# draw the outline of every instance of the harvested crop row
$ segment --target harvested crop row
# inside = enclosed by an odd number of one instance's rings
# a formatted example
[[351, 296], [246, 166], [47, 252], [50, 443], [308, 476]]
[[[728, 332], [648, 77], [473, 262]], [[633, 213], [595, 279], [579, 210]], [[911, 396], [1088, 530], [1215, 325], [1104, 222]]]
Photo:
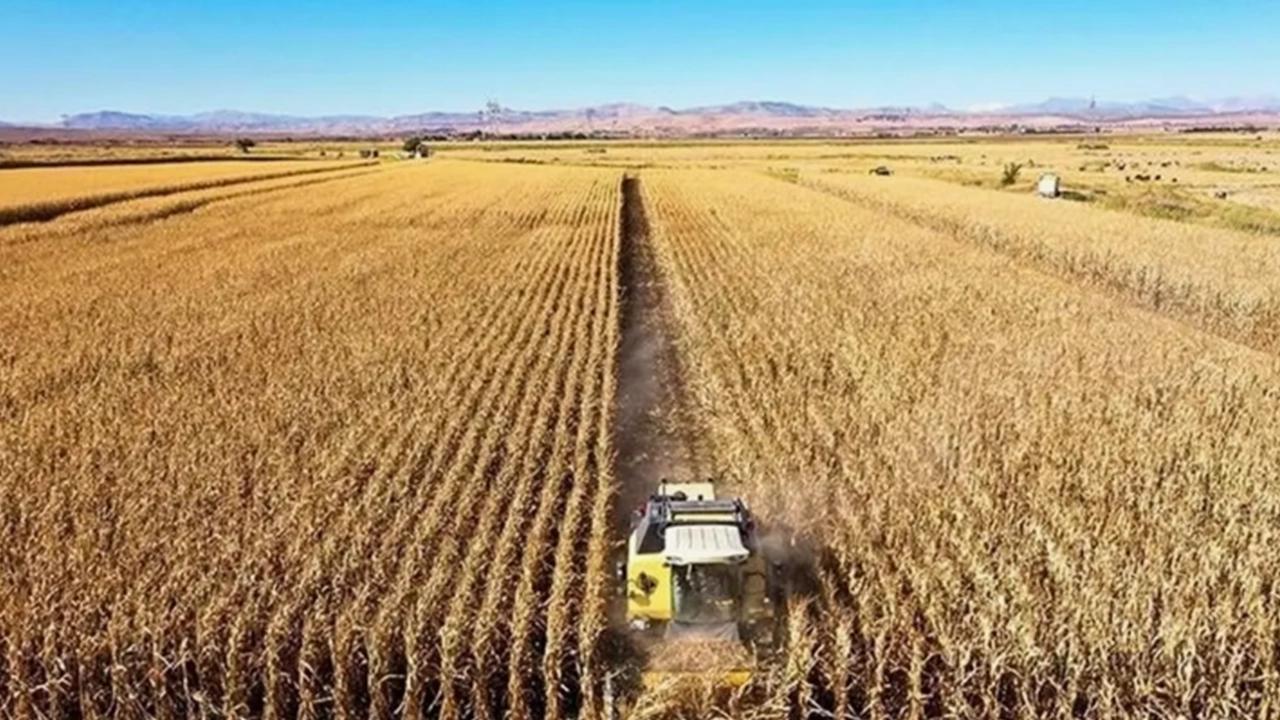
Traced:
[[372, 163], [325, 163], [300, 161], [273, 163], [249, 163], [237, 162], [94, 168], [49, 168], [0, 170], [0, 196], [5, 199], [0, 208], [0, 226], [29, 222], [45, 222], [66, 214], [142, 198], [161, 196], [180, 192], [228, 186], [246, 182], [347, 169]]
[[65, 145], [55, 149], [22, 148], [17, 154], [11, 150], [0, 158], [0, 169], [68, 168], [117, 167], [185, 163], [204, 163], [249, 162], [264, 163], [296, 161], [301, 159], [298, 154], [265, 154], [257, 152], [251, 155], [240, 154], [238, 149], [229, 147], [217, 149], [207, 147], [175, 148], [134, 146]]
[[1273, 358], [1011, 263], [1005, 257], [892, 216], [749, 172], [645, 172], [643, 180], [658, 255], [671, 291], [688, 381], [716, 460], [771, 528], [803, 539], [788, 561], [811, 572], [816, 589], [793, 599], [789, 653], [765, 684], [781, 713], [787, 706], [869, 716], [1034, 716], [1266, 715], [1280, 699], [1274, 640], [1280, 632], [1280, 610], [1271, 587], [1280, 567], [1272, 550], [1280, 522], [1280, 496], [1272, 481], [1280, 469], [1273, 424], [1280, 410], [1280, 369]]
[[1038, 198], [964, 187], [940, 181], [906, 177], [880, 178], [838, 173], [808, 173], [801, 178], [803, 183], [900, 216], [949, 235], [997, 251], [1070, 280], [1105, 289], [1155, 311], [1191, 322], [1204, 330], [1280, 355], [1280, 255], [1273, 238], [1116, 212], [1069, 202], [1047, 202]]
[[4, 248], [22, 269], [0, 279], [0, 334], [13, 339], [0, 363], [0, 496], [0, 537], [0, 715], [16, 717], [103, 715], [173, 717], [212, 714], [271, 717], [567, 714], [597, 709], [601, 668], [592, 667], [605, 615], [597, 594], [607, 536], [590, 514], [610, 500], [608, 418], [616, 328], [617, 175], [590, 170], [475, 166], [445, 162], [343, 178], [317, 194], [304, 187], [237, 198], [146, 224], [102, 228], [95, 244], [68, 237]]
[[[0, 227], [0, 246], [58, 239], [70, 239], [80, 242], [102, 239], [101, 231], [115, 226], [144, 224], [191, 212], [210, 204], [256, 195], [319, 185], [384, 171], [375, 166], [356, 166], [350, 169], [338, 168], [331, 172], [305, 173], [300, 177], [290, 174], [280, 177], [262, 180], [254, 180], [209, 188], [184, 191], [109, 204], [78, 212], [65, 214], [46, 222], [17, 224]], [[23, 252], [24, 259], [30, 259], [30, 253]]]

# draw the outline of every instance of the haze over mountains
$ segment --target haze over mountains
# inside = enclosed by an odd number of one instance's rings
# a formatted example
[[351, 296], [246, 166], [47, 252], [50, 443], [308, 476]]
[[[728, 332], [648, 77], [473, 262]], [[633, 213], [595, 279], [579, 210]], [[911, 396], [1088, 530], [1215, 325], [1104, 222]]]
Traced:
[[563, 133], [690, 134], [743, 131], [812, 132], [849, 132], [898, 128], [951, 127], [957, 128], [1015, 124], [1028, 127], [1146, 124], [1280, 124], [1280, 95], [1200, 101], [1184, 97], [1172, 97], [1133, 102], [1098, 101], [1088, 98], [1050, 98], [1038, 103], [958, 109], [936, 104], [914, 107], [832, 108], [771, 101], [751, 101], [678, 109], [623, 103], [572, 109], [531, 111], [492, 106], [482, 111], [428, 112], [390, 117], [354, 114], [311, 117], [223, 110], [186, 115], [165, 115], [130, 113], [108, 110], [65, 116], [62, 121], [41, 127], [52, 129], [130, 133], [190, 133], [194, 134], [263, 133], [374, 135], [413, 132], [527, 134]]

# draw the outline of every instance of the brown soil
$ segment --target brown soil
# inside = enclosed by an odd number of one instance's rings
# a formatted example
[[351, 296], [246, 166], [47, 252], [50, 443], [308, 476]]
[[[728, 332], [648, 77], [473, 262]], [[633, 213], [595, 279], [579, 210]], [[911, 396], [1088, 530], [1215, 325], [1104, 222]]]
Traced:
[[618, 390], [614, 425], [617, 456], [615, 470], [619, 491], [615, 520], [620, 540], [629, 531], [629, 515], [642, 505], [663, 478], [686, 479], [703, 476], [709, 471], [697, 461], [694, 439], [697, 435], [684, 399], [682, 377], [668, 297], [650, 240], [650, 231], [638, 178], [626, 177], [622, 183], [623, 204], [619, 266], [622, 293], [621, 326], [618, 371]]

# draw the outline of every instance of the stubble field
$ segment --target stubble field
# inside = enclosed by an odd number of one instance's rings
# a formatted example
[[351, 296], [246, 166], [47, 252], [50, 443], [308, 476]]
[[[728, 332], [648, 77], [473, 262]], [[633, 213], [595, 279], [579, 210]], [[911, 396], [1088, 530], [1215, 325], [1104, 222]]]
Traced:
[[[58, 167], [66, 181], [33, 183], [0, 169], [0, 239], [0, 716], [21, 718], [673, 717], [1250, 717], [1275, 715], [1280, 697], [1280, 560], [1280, 443], [1280, 237], [1232, 214], [1165, 217], [1134, 200], [1049, 201], [935, 168], [936, 146], [901, 142], [894, 162], [866, 148], [778, 145], [448, 150], [430, 162], [154, 165], [138, 171]], [[650, 409], [659, 420], [677, 417], [698, 465], [748, 501], [806, 578], [788, 600], [786, 647], [737, 692], [620, 685], [629, 663], [611, 616], [618, 498], [637, 494], [618, 473], [617, 405], [635, 379], [617, 370], [634, 277], [619, 270], [633, 243], [644, 243], [644, 280], [662, 286], [665, 305], [653, 323], [675, 349], [679, 393]], [[1045, 160], [1098, 151], [1073, 142], [1047, 146]], [[643, 204], [644, 233], [623, 222], [631, 203]], [[867, 176], [867, 163], [897, 162], [892, 177]], [[1009, 151], [1003, 143], [970, 148], [979, 180], [978, 155]], [[1159, 150], [1174, 153], [1221, 152], [1210, 143]]]

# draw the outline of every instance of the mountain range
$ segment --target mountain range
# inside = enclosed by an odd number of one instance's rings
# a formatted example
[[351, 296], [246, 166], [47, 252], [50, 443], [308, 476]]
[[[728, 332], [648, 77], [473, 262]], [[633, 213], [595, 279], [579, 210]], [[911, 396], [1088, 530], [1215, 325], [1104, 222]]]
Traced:
[[451, 134], [474, 132], [523, 135], [558, 133], [637, 134], [709, 134], [752, 131], [801, 132], [842, 132], [905, 128], [1019, 125], [1029, 127], [1166, 123], [1183, 124], [1213, 124], [1217, 121], [1280, 124], [1280, 95], [1199, 101], [1184, 97], [1167, 97], [1134, 102], [1098, 101], [1089, 98], [1055, 97], [1031, 104], [989, 105], [972, 109], [954, 109], [939, 104], [848, 109], [813, 106], [775, 101], [748, 101], [679, 109], [622, 103], [572, 109], [530, 111], [491, 106], [481, 111], [435, 111], [390, 117], [352, 114], [315, 117], [222, 110], [188, 115], [139, 114], [107, 110], [65, 116], [60, 122], [42, 126], [47, 129], [123, 133], [219, 134], [240, 133], [322, 135], [389, 135], [416, 132]]

